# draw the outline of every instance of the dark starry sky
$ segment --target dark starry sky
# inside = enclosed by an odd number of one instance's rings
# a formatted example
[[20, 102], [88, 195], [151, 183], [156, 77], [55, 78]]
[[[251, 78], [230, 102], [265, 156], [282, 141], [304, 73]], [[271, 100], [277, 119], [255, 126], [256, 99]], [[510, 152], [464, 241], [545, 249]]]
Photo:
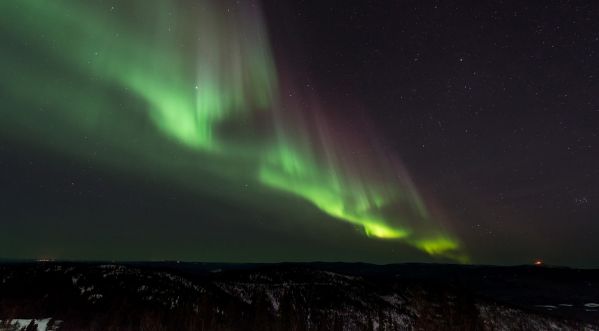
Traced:
[[599, 22], [594, 18], [599, 12], [599, 5], [589, 1], [531, 1], [448, 2], [438, 1], [329, 2], [325, 7], [321, 2], [302, 1], [292, 5], [293, 17], [287, 24], [302, 40], [296, 61], [310, 68], [309, 75], [318, 79], [318, 90], [326, 100], [356, 96], [373, 111], [369, 112], [385, 136], [385, 148], [398, 151], [420, 185], [441, 201], [472, 250], [479, 250], [485, 261], [525, 261], [536, 256], [563, 264], [598, 265], [596, 238], [599, 232], [599, 156], [596, 151], [599, 144]]
[[[547, 263], [591, 267], [599, 267], [599, 153], [599, 5], [592, 1], [268, 1], [262, 3], [276, 58], [285, 58], [286, 65], [294, 68], [301, 87], [318, 96], [324, 107], [332, 110], [348, 130], [361, 130], [356, 121], [342, 121], [358, 103], [381, 138], [380, 148], [399, 154], [421, 192], [443, 209], [474, 263], [503, 264], [528, 263], [536, 258], [545, 259]], [[0, 257], [153, 258], [247, 261], [298, 260], [361, 260], [375, 262], [430, 261], [427, 257], [406, 248], [370, 244], [346, 234], [324, 239], [297, 224], [283, 230], [257, 225], [270, 222], [268, 211], [251, 211], [251, 223], [235, 224], [236, 233], [231, 234], [225, 222], [215, 222], [209, 234], [202, 235], [202, 253], [197, 253], [198, 238], [187, 230], [167, 230], [175, 219], [190, 219], [199, 209], [215, 218], [231, 218], [215, 210], [252, 210], [211, 196], [198, 202], [193, 194], [150, 177], [135, 179], [29, 145], [20, 144], [3, 135], [0, 141], [0, 203], [4, 236]], [[86, 226], [73, 225], [68, 218], [89, 218]], [[96, 220], [118, 216], [124, 219], [107, 225]], [[38, 221], [13, 222], [25, 215], [34, 216]], [[56, 219], [54, 223], [39, 221], [42, 217]], [[150, 248], [161, 245], [161, 251]]]

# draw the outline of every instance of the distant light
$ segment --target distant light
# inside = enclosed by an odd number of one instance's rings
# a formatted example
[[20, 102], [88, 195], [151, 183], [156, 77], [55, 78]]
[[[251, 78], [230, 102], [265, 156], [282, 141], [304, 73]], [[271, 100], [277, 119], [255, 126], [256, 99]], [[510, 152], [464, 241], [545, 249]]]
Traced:
[[544, 262], [542, 260], [538, 259], [536, 260], [535, 260], [533, 264], [536, 266], [540, 266], [544, 265]]
[[54, 259], [46, 258], [41, 258], [36, 260], [38, 261], [36, 262], [50, 262], [54, 261]]

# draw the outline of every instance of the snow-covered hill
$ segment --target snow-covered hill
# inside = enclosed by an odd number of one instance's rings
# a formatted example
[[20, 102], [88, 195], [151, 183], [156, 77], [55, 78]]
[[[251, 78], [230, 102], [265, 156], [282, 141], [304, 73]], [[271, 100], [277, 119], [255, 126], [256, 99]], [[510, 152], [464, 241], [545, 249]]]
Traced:
[[14, 263], [0, 265], [0, 330], [360, 330], [598, 330], [599, 276], [598, 271], [524, 267], [484, 267], [410, 264], [382, 266], [362, 264], [277, 264], [255, 265], [171, 263], [96, 264], [46, 262], [42, 263]]

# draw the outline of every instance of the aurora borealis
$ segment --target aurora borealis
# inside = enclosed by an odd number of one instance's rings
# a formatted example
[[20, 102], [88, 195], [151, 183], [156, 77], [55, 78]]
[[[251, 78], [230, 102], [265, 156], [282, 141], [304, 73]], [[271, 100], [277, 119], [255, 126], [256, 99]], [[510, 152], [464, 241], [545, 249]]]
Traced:
[[[361, 116], [351, 97], [337, 104], [308, 89], [300, 78], [303, 68], [285, 57], [284, 47], [273, 41], [272, 33], [280, 23], [267, 20], [261, 3], [254, 1], [173, 0], [148, 3], [144, 1], [51, 1], [24, 0], [0, 2], [2, 37], [9, 46], [3, 52], [0, 67], [4, 77], [0, 83], [3, 98], [13, 107], [2, 107], [1, 136], [12, 144], [48, 153], [65, 162], [79, 162], [116, 176], [152, 179], [151, 187], [160, 192], [163, 185], [179, 191], [190, 200], [219, 201], [244, 211], [240, 214], [223, 214], [204, 205], [196, 210], [198, 220], [213, 214], [225, 219], [239, 217], [235, 222], [257, 222], [247, 214], [270, 215], [258, 226], [271, 229], [273, 237], [286, 222], [307, 232], [321, 233], [320, 227], [332, 221], [370, 241], [379, 242], [396, 250], [419, 251], [433, 259], [458, 262], [470, 262], [470, 253], [451, 224], [461, 220], [451, 219], [436, 202], [434, 194], [422, 194], [400, 151], [381, 147], [388, 138]], [[203, 242], [190, 236], [186, 258], [213, 258], [208, 254], [193, 254], [203, 250]], [[178, 219], [168, 217], [169, 226], [192, 230], [195, 216]], [[118, 227], [143, 229], [144, 219], [120, 222]], [[215, 220], [197, 221], [208, 233]], [[377, 105], [367, 105], [363, 114], [378, 113]], [[137, 239], [140, 245], [152, 245], [150, 240]], [[70, 256], [69, 249], [65, 249], [56, 255]], [[223, 238], [218, 245], [227, 246], [227, 239]], [[279, 259], [295, 259], [282, 253]], [[308, 255], [302, 258], [315, 259], [319, 257]], [[233, 226], [229, 231], [242, 231]]]

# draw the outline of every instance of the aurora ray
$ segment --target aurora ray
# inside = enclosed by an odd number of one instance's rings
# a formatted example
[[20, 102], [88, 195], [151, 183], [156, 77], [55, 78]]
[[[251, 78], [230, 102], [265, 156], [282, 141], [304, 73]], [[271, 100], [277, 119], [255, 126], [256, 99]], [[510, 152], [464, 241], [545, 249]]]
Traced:
[[[3, 36], [32, 44], [54, 64], [91, 84], [84, 86], [70, 86], [56, 78], [51, 68], [8, 52], [3, 57], [1, 68], [6, 75], [36, 87], [36, 93], [30, 99], [31, 89], [7, 80], [1, 82], [3, 89], [14, 98], [25, 100], [31, 105], [29, 114], [2, 112], [2, 134], [40, 144], [76, 157], [89, 152], [68, 138], [74, 131], [120, 150], [123, 157], [121, 161], [110, 158], [99, 160], [121, 170], [133, 169], [131, 164], [140, 162], [165, 169], [166, 177], [177, 177], [176, 171], [167, 171], [173, 162], [160, 154], [168, 153], [153, 133], [158, 131], [164, 141], [174, 142], [191, 151], [187, 155], [199, 174], [215, 174], [223, 178], [235, 178], [261, 185], [266, 189], [297, 196], [309, 202], [328, 215], [362, 228], [365, 234], [372, 238], [400, 240], [433, 255], [440, 255], [463, 261], [467, 260], [458, 240], [430, 215], [407, 172], [396, 158], [379, 152], [369, 142], [370, 136], [356, 137], [335, 127], [318, 104], [294, 104], [281, 96], [283, 75], [277, 70], [259, 8], [252, 3], [235, 4], [224, 1], [196, 1], [194, 10], [180, 10], [177, 1], [162, 1], [149, 7], [145, 1], [129, 1], [116, 6], [98, 2], [21, 0], [1, 2]], [[136, 98], [129, 112], [116, 111], [116, 102], [104, 96], [113, 89], [134, 93]], [[146, 138], [150, 147], [139, 150], [136, 142]], [[124, 18], [134, 13], [135, 25]], [[44, 136], [60, 137], [49, 141], [39, 141]], [[352, 149], [343, 146], [349, 140], [354, 140]], [[366, 157], [353, 155], [356, 147]]]

